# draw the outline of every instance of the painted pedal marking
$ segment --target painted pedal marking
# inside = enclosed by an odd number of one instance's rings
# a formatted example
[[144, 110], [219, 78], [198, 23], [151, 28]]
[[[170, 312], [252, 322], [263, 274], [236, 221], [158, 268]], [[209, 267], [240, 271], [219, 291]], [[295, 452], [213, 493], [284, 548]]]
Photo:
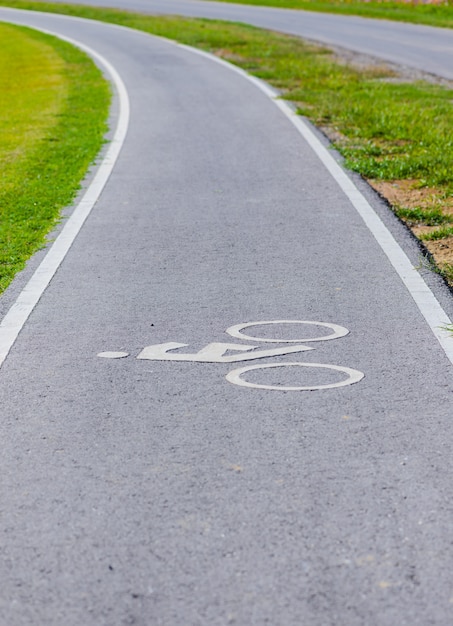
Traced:
[[[137, 360], [168, 361], [180, 361], [203, 363], [233, 363], [281, 356], [313, 350], [314, 348], [304, 344], [336, 339], [348, 335], [349, 330], [339, 325], [321, 322], [294, 320], [275, 320], [254, 322], [239, 324], [230, 327], [225, 331], [232, 337], [253, 342], [287, 344], [273, 348], [259, 348], [255, 345], [233, 343], [215, 342], [207, 344], [204, 348], [195, 353], [175, 351], [188, 347], [187, 343], [169, 342], [146, 346], [137, 356]], [[358, 370], [347, 367], [328, 364], [296, 362], [283, 362], [247, 366], [233, 370], [226, 377], [227, 381], [238, 386], [250, 388], [285, 391], [308, 391], [335, 388], [353, 384], [363, 379], [364, 374]], [[340, 381], [326, 384], [299, 386], [269, 385], [251, 382], [242, 377], [250, 371], [285, 367], [290, 368], [312, 368], [316, 370], [323, 369], [338, 372], [344, 375]], [[285, 325], [283, 324], [316, 326], [330, 330], [330, 334], [323, 334], [319, 336], [294, 339], [285, 339], [264, 337], [255, 337], [242, 332], [257, 326]], [[97, 355], [103, 358], [117, 359], [127, 357], [128, 352], [102, 352]]]
[[115, 359], [124, 358], [130, 355], [128, 354], [130, 353], [115, 351], [116, 352], [110, 351], [112, 352], [102, 352], [97, 355], [99, 357], [104, 358]]

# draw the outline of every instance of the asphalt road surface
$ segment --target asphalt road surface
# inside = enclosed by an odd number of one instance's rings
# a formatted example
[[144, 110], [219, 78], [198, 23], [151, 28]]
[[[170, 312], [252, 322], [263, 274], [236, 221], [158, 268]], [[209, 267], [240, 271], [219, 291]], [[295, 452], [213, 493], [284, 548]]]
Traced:
[[[452, 296], [433, 273], [421, 271], [432, 293], [419, 282], [419, 250], [405, 229], [360, 181], [355, 182], [410, 260], [406, 276], [383, 250], [392, 237], [372, 232], [358, 211], [365, 199], [338, 176], [309, 133], [305, 138], [274, 101], [240, 74], [208, 58], [147, 35], [92, 22], [1, 9], [0, 17], [52, 30], [91, 46], [114, 66], [126, 84], [131, 113], [128, 133], [110, 178], [72, 246], [12, 346], [0, 370], [1, 486], [0, 623], [10, 626], [214, 625], [343, 626], [447, 625], [453, 623], [453, 392], [451, 344], [438, 342], [436, 322], [429, 324], [421, 313], [438, 301], [448, 322], [453, 312]], [[41, 252], [0, 300], [1, 312], [30, 291], [20, 291], [45, 255]], [[112, 111], [112, 129], [121, 118], [120, 91]]]
[[338, 46], [427, 72], [444, 78], [453, 79], [453, 30], [381, 20], [335, 15], [331, 14], [224, 3], [199, 0], [77, 0], [76, 4], [82, 4], [123, 8], [133, 11], [148, 13], [176, 14], [189, 16], [238, 21], [295, 35]]

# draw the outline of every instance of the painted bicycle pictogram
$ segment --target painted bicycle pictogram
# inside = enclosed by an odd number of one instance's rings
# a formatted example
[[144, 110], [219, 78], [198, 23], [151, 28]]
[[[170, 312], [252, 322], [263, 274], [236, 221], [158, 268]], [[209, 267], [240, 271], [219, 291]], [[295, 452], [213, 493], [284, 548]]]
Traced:
[[[181, 361], [201, 363], [234, 363], [289, 355], [316, 349], [305, 344], [329, 341], [346, 336], [350, 331], [346, 328], [332, 323], [298, 320], [273, 320], [252, 322], [231, 326], [224, 331], [235, 339], [246, 340], [247, 344], [219, 342], [210, 343], [196, 353], [186, 353], [178, 351], [190, 345], [186, 343], [168, 342], [146, 346], [137, 356], [137, 360], [166, 361]], [[282, 391], [310, 391], [343, 387], [359, 382], [364, 376], [363, 372], [349, 367], [322, 363], [302, 362], [276, 362], [250, 365], [232, 370], [226, 376], [226, 381], [239, 386], [249, 388]], [[333, 383], [290, 386], [278, 384], [267, 384], [248, 381], [245, 377], [247, 373], [275, 368], [312, 368], [318, 371], [322, 369], [340, 373], [347, 376]], [[255, 337], [244, 332], [255, 327], [285, 325], [303, 325], [310, 327], [319, 327], [323, 331], [319, 336], [299, 338]], [[125, 352], [100, 352], [99, 357], [116, 359], [130, 356]], [[258, 347], [250, 342], [261, 344], [282, 344], [277, 347], [267, 348]], [[325, 329], [332, 331], [325, 335]]]

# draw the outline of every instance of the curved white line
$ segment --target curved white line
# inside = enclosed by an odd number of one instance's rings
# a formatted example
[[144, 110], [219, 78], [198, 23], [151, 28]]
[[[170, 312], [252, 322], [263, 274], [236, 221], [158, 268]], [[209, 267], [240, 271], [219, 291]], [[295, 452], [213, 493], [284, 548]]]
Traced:
[[353, 182], [304, 121], [281, 97], [276, 90], [261, 80], [249, 74], [240, 68], [204, 51], [181, 44], [175, 44], [180, 47], [227, 67], [251, 82], [266, 95], [270, 98], [295, 127], [315, 153], [359, 214], [396, 271], [434, 335], [453, 366], [453, 338], [445, 326], [451, 325], [451, 321], [433, 293], [413, 265], [406, 254], [369, 203]]
[[130, 114], [129, 99], [126, 88], [119, 74], [109, 61], [93, 49], [78, 41], [51, 31], [40, 28], [35, 29], [55, 36], [81, 49], [94, 59], [103, 67], [117, 91], [119, 102], [119, 112], [117, 125], [108, 149], [98, 168], [94, 178], [59, 235], [34, 273], [0, 324], [0, 367], [1, 367], [25, 323], [44, 292], [55, 273], [65, 257], [99, 197], [112, 171], [124, 142], [127, 132]]

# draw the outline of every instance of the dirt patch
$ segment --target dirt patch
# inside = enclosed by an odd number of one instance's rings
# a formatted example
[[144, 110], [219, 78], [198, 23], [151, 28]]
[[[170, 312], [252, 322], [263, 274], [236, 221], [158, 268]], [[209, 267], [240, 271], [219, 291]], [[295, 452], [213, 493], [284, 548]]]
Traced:
[[224, 60], [234, 63], [236, 62], [239, 63], [244, 60], [244, 57], [239, 54], [234, 53], [232, 50], [226, 49], [220, 48], [222, 49], [217, 49], [212, 53], [216, 56]]
[[453, 198], [449, 197], [445, 197], [445, 193], [435, 188], [421, 187], [418, 181], [412, 180], [382, 181], [369, 179], [369, 184], [392, 205], [411, 209], [415, 208], [428, 209], [439, 208], [444, 212], [449, 214], [453, 213]]
[[441, 269], [445, 264], [452, 265], [453, 263], [453, 237], [448, 237], [440, 240], [430, 241], [425, 241], [424, 243], [426, 247], [433, 256], [436, 262]]
[[[421, 187], [417, 181], [410, 180], [384, 181], [368, 180], [367, 182], [383, 197], [394, 207], [410, 209], [420, 209], [423, 211], [435, 210], [446, 216], [453, 216], [453, 196], [446, 194], [444, 190], [440, 190], [435, 188]], [[419, 232], [430, 232], [430, 227], [417, 225]], [[420, 230], [424, 228], [429, 230]]]
[[409, 225], [408, 221], [403, 220], [417, 238], [421, 238], [424, 235], [429, 234], [438, 229], [438, 227], [436, 226], [429, 226], [417, 224], [415, 225]]
[[[453, 197], [445, 195], [445, 193], [434, 188], [422, 187], [414, 180], [404, 180], [387, 182], [383, 181], [369, 180], [369, 184], [394, 207], [401, 208], [429, 210], [435, 209], [446, 215], [453, 215]], [[432, 255], [437, 266], [442, 270], [446, 266], [453, 266], [453, 237], [446, 237], [438, 240], [423, 241], [424, 245]], [[414, 235], [418, 238], [437, 230], [440, 226], [432, 226], [402, 218]], [[453, 287], [453, 276], [447, 275], [447, 281]]]

